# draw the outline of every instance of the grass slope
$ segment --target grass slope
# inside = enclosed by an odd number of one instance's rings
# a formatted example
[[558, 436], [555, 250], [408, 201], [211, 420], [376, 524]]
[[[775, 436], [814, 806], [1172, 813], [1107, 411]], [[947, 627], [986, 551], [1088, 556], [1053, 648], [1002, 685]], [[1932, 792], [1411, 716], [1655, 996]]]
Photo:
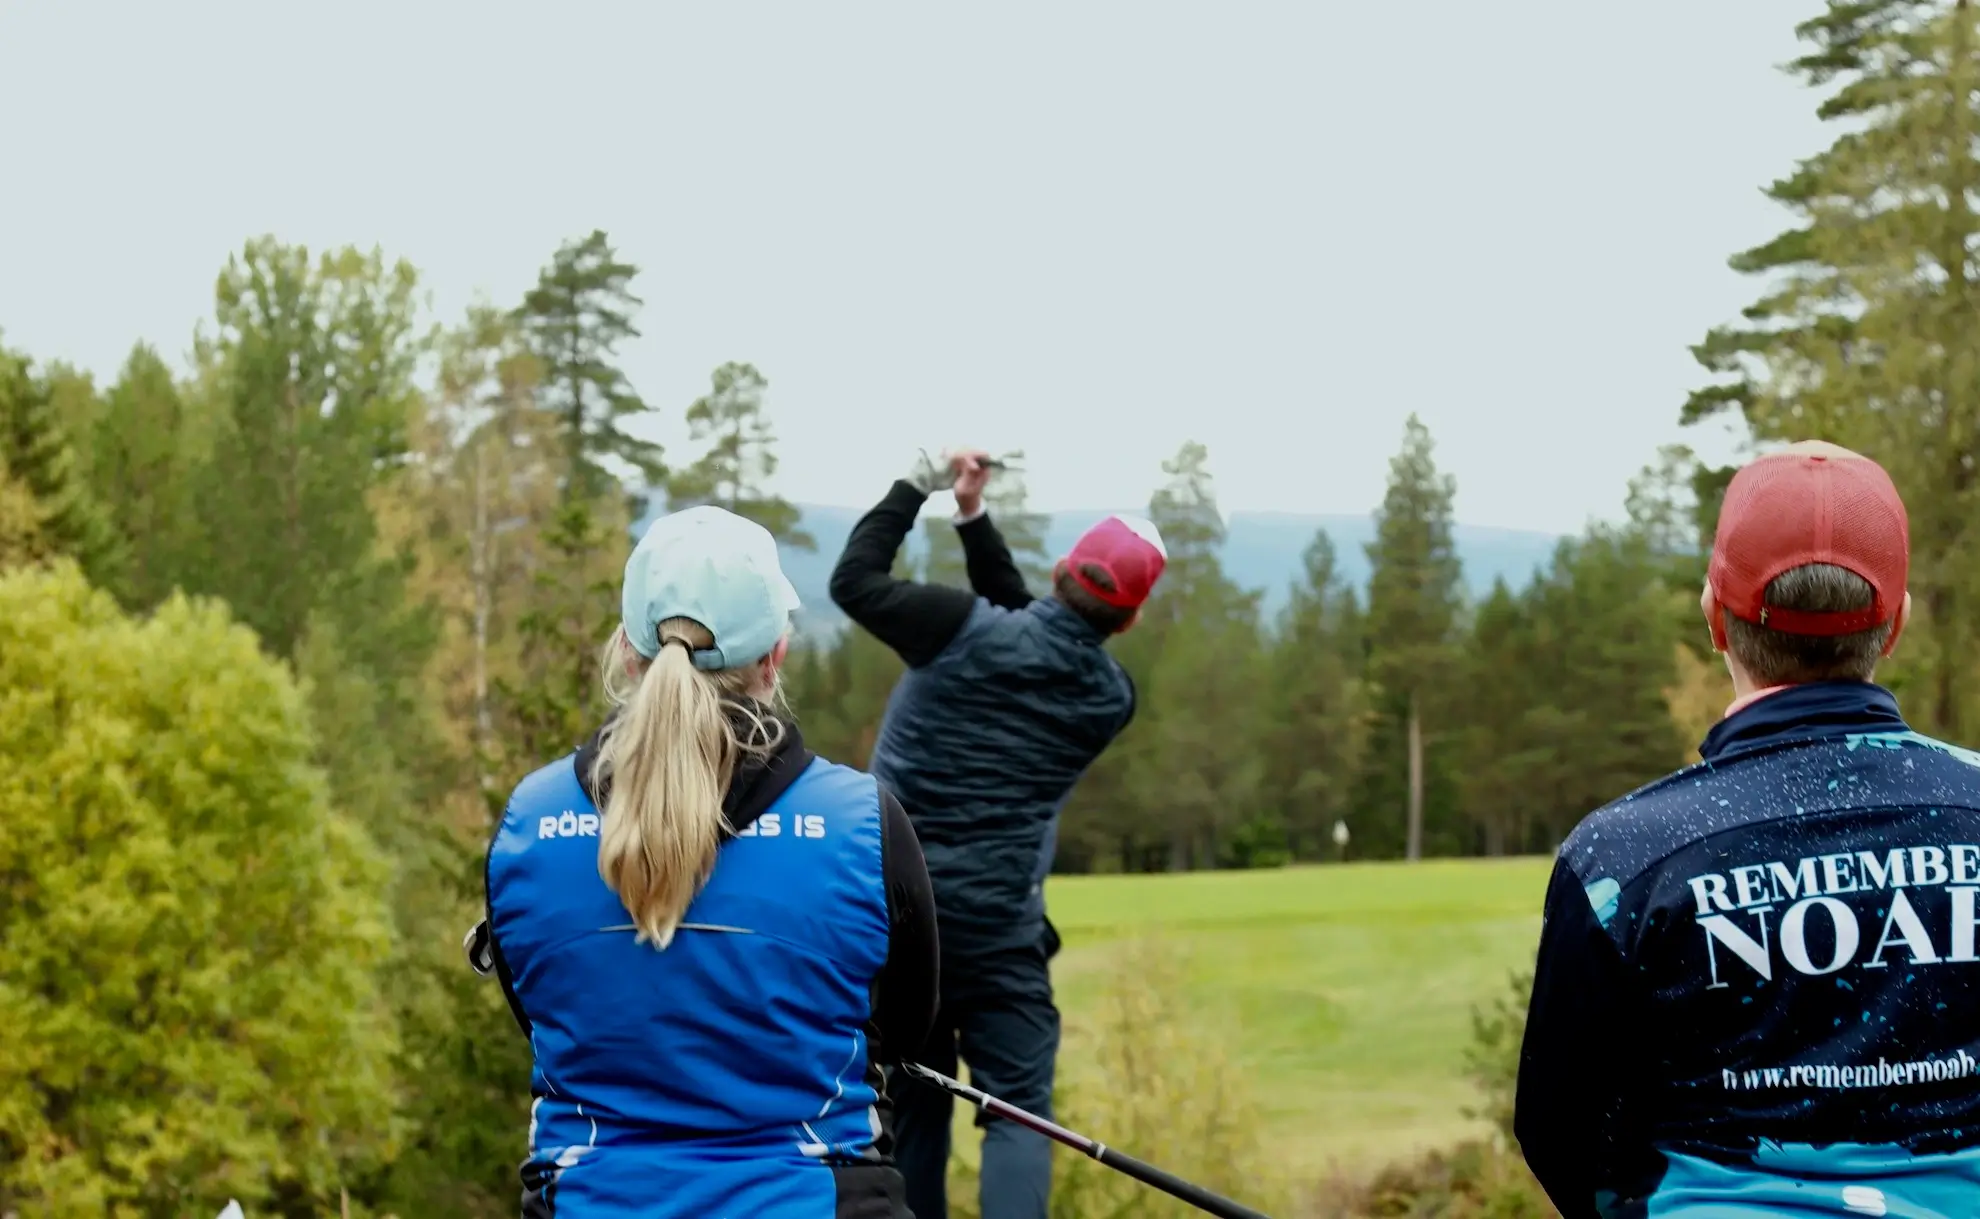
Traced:
[[1270, 1115], [1270, 1140], [1293, 1165], [1321, 1173], [1335, 1166], [1359, 1174], [1419, 1150], [1448, 1145], [1480, 1129], [1462, 1114], [1477, 1098], [1461, 1074], [1473, 1006], [1501, 994], [1510, 973], [1531, 964], [1549, 861], [1524, 860], [1351, 865], [1250, 872], [1124, 877], [1054, 877], [1048, 888], [1048, 908], [1066, 943], [1053, 971], [1067, 1030], [1061, 1058], [1079, 1054], [1082, 1013], [1097, 1000], [1100, 969], [1125, 940], [1153, 935], [1185, 962], [1192, 1016], [1239, 1039], [1243, 1066]]

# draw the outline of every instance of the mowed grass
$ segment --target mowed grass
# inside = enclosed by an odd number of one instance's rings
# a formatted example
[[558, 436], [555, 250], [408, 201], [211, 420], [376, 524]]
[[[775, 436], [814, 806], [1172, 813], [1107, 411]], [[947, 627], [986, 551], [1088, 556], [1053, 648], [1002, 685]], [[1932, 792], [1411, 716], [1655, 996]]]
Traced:
[[1048, 909], [1066, 944], [1053, 967], [1066, 1029], [1062, 1061], [1080, 1052], [1082, 1014], [1098, 1000], [1108, 958], [1132, 938], [1154, 937], [1178, 959], [1188, 981], [1187, 1017], [1228, 1038], [1268, 1118], [1268, 1140], [1289, 1165], [1321, 1174], [1336, 1167], [1357, 1175], [1422, 1150], [1449, 1145], [1482, 1129], [1462, 1114], [1478, 1097], [1462, 1073], [1473, 1007], [1505, 993], [1510, 975], [1531, 965], [1549, 861], [1524, 859], [1305, 867], [1263, 871], [1122, 877], [1055, 877], [1047, 888]]

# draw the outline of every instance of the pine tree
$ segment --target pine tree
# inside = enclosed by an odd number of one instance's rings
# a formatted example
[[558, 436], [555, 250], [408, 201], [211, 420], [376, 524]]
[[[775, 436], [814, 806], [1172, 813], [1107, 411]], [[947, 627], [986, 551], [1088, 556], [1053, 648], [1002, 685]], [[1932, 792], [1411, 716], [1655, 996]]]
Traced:
[[[1159, 828], [1172, 871], [1239, 861], [1234, 855], [1283, 858], [1284, 831], [1258, 799], [1263, 777], [1256, 741], [1259, 726], [1258, 667], [1261, 656], [1257, 593], [1240, 590], [1223, 571], [1219, 553], [1226, 533], [1204, 445], [1189, 441], [1162, 467], [1167, 479], [1150, 499], [1149, 516], [1163, 536], [1169, 562], [1140, 622], [1122, 641], [1135, 643], [1139, 710], [1129, 735], [1114, 746], [1126, 770], [1121, 792], [1130, 804], [1116, 812], [1117, 822], [1128, 822], [1138, 806], [1142, 826]], [[1148, 810], [1163, 810], [1165, 817], [1147, 817]]]
[[[1795, 216], [1794, 228], [1730, 259], [1734, 270], [1765, 279], [1764, 293], [1736, 323], [1713, 330], [1692, 352], [1705, 368], [1725, 379], [1692, 393], [1681, 415], [1688, 424], [1736, 409], [1758, 441], [1828, 438], [1884, 462], [1906, 498], [1912, 529], [1911, 585], [1920, 612], [1904, 651], [1924, 690], [1911, 709], [1922, 725], [1959, 740], [1980, 732], [1980, 698], [1971, 694], [1965, 660], [1980, 641], [1980, 574], [1966, 557], [1980, 540], [1980, 268], [1975, 264], [1980, 190], [1980, 92], [1980, 12], [1966, 0], [1830, 0], [1824, 12], [1797, 27], [1808, 51], [1788, 67], [1808, 85], [1827, 90], [1817, 114], [1845, 128], [1830, 147], [1805, 160], [1766, 192]], [[1701, 472], [1702, 516], [1710, 519], [1728, 471]]]
[[165, 363], [148, 344], [135, 345], [98, 413], [90, 444], [92, 479], [97, 497], [109, 507], [130, 555], [130, 601], [137, 606], [154, 606], [170, 594], [197, 559], [193, 551], [202, 526], [193, 497], [195, 473], [206, 455], [203, 447], [211, 443]]
[[1333, 541], [1321, 530], [1303, 553], [1303, 578], [1292, 585], [1287, 606], [1281, 611], [1266, 665], [1266, 714], [1260, 736], [1265, 799], [1277, 810], [1294, 856], [1314, 859], [1329, 850], [1331, 825], [1346, 811], [1348, 784], [1360, 765], [1366, 727], [1360, 671], [1362, 622], [1358, 597], [1339, 575]]
[[676, 509], [697, 504], [714, 504], [761, 524], [784, 545], [807, 552], [816, 550], [816, 540], [799, 526], [800, 512], [793, 504], [769, 491], [768, 486], [777, 469], [776, 439], [763, 402], [767, 381], [752, 364], [729, 362], [713, 371], [711, 392], [693, 403], [686, 414], [692, 440], [708, 446], [702, 456], [675, 476], [670, 485], [671, 504]]
[[1539, 774], [1564, 743], [1537, 739], [1531, 729], [1532, 712], [1548, 704], [1537, 666], [1539, 648], [1535, 628], [1524, 600], [1500, 578], [1477, 610], [1464, 651], [1462, 668], [1463, 726], [1458, 730], [1463, 766], [1462, 794], [1468, 819], [1479, 828], [1484, 854], [1495, 856], [1527, 849], [1534, 816], [1531, 792], [1543, 786]]
[[[61, 553], [73, 557], [96, 586], [121, 592], [127, 557], [120, 537], [87, 482], [74, 445], [62, 422], [48, 381], [35, 375], [28, 359], [0, 348], [0, 471], [32, 499], [34, 520], [16, 526], [16, 546], [26, 551], [31, 543], [38, 556]], [[18, 493], [13, 498], [13, 512], [26, 511]]]
[[506, 712], [507, 733], [516, 757], [541, 763], [577, 747], [599, 726], [606, 711], [598, 663], [601, 647], [618, 624], [620, 583], [629, 547], [629, 525], [617, 500], [566, 498], [556, 509], [541, 534], [542, 563], [534, 575], [531, 606], [517, 621], [517, 639], [524, 661], [516, 680], [496, 682], [497, 695]]
[[[604, 231], [596, 231], [560, 246], [517, 312], [529, 345], [543, 364], [542, 405], [561, 419], [570, 480], [568, 494], [574, 498], [602, 494], [615, 487], [614, 476], [600, 461], [609, 457], [623, 462], [649, 486], [659, 486], [666, 476], [661, 445], [626, 431], [627, 422], [653, 416], [616, 361], [618, 344], [641, 335], [631, 319], [643, 302], [630, 289], [639, 268], [619, 259]], [[643, 515], [645, 504], [642, 496], [628, 506], [633, 516]]]
[[[1377, 690], [1382, 717], [1370, 757], [1371, 779], [1392, 775], [1397, 762], [1403, 762], [1405, 776], [1405, 856], [1418, 860], [1424, 852], [1426, 788], [1426, 731], [1434, 731], [1440, 692], [1449, 688], [1455, 658], [1452, 647], [1461, 603], [1461, 571], [1451, 532], [1455, 479], [1437, 472], [1429, 430], [1412, 414], [1407, 421], [1403, 449], [1391, 462], [1388, 488], [1377, 518], [1377, 535], [1366, 549], [1371, 565], [1368, 613], [1369, 675]], [[1379, 817], [1390, 785], [1373, 781], [1361, 807]]]

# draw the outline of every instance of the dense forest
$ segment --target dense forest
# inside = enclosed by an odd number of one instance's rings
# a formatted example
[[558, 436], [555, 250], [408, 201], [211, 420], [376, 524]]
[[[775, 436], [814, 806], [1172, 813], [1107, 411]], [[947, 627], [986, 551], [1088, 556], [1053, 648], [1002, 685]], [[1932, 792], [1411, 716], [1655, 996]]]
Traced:
[[[527, 1053], [497, 995], [462, 968], [459, 936], [475, 916], [486, 833], [514, 781], [585, 737], [602, 714], [594, 657], [611, 627], [632, 523], [653, 506], [722, 503], [802, 547], [795, 509], [779, 497], [770, 378], [748, 363], [722, 365], [694, 403], [648, 404], [620, 367], [623, 345], [640, 337], [639, 272], [595, 231], [555, 249], [524, 299], [431, 318], [416, 267], [380, 252], [249, 241], [225, 263], [184, 367], [141, 340], [114, 376], [96, 377], [50, 353], [0, 348], [0, 869], [0, 1058], [0, 1211], [172, 1215], [219, 1189], [264, 1214], [498, 1215], [512, 1207]], [[1167, 538], [1172, 563], [1142, 623], [1113, 644], [1142, 691], [1138, 720], [1074, 793], [1059, 840], [1059, 870], [1159, 870], [1548, 851], [1585, 812], [1686, 761], [1730, 693], [1696, 613], [1715, 504], [1730, 470], [1702, 467], [1682, 447], [1648, 455], [1622, 520], [1588, 527], [1527, 584], [1468, 599], [1451, 540], [1454, 485], [1413, 417], [1391, 463], [1365, 590], [1347, 586], [1328, 538], [1316, 535], [1284, 611], [1270, 616], [1223, 572], [1213, 454], [1193, 442], [1149, 475], [1148, 510]], [[1802, 30], [1811, 50], [1795, 65], [1851, 130], [1768, 189], [1792, 216], [1787, 232], [1732, 259], [1755, 279], [1756, 303], [1692, 349], [1705, 373], [1682, 418], [1737, 415], [1755, 442], [1822, 436], [1883, 460], [1911, 505], [1917, 618], [1888, 677], [1918, 728], [1970, 743], [1980, 732], [1974, 636], [1980, 569], [1958, 559], [1980, 517], [1980, 327], [1972, 256], [1980, 178], [1972, 137], [1980, 48], [1966, 4], [1876, 0], [1832, 7]], [[864, 763], [898, 662], [855, 629], [793, 656], [788, 691], [809, 739], [822, 753]], [[1050, 566], [1019, 478], [1005, 477], [991, 490], [992, 513], [1036, 577]], [[923, 579], [962, 582], [951, 527], [929, 520]], [[679, 409], [692, 451], [664, 452], [642, 421]], [[1563, 436], [1533, 451], [1535, 479], [1586, 441]]]

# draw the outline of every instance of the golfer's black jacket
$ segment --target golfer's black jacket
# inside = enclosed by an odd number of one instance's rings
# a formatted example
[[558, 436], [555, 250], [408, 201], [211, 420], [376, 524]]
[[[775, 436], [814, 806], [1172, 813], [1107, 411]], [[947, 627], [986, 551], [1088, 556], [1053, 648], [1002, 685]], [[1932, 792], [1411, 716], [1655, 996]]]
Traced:
[[1980, 756], [1910, 732], [1889, 692], [1872, 684], [1848, 682], [1797, 686], [1766, 696], [1718, 723], [1701, 748], [1702, 762], [1612, 803], [1580, 823], [1559, 853], [1549, 892], [1518, 1084], [1515, 1129], [1527, 1161], [1564, 1216], [1848, 1215], [1974, 1216], [1980, 1204]]
[[958, 526], [972, 591], [902, 580], [891, 575], [892, 564], [926, 497], [903, 480], [856, 525], [832, 576], [830, 594], [848, 616], [894, 650], [909, 667], [890, 697], [868, 769], [901, 799], [923, 846], [939, 916], [940, 952], [948, 963], [991, 952], [1058, 946], [1043, 907], [1042, 885], [1053, 861], [1059, 810], [1082, 773], [1131, 720], [1135, 705], [1133, 682], [1104, 647], [1107, 638], [1054, 597], [1034, 599], [988, 515]]

